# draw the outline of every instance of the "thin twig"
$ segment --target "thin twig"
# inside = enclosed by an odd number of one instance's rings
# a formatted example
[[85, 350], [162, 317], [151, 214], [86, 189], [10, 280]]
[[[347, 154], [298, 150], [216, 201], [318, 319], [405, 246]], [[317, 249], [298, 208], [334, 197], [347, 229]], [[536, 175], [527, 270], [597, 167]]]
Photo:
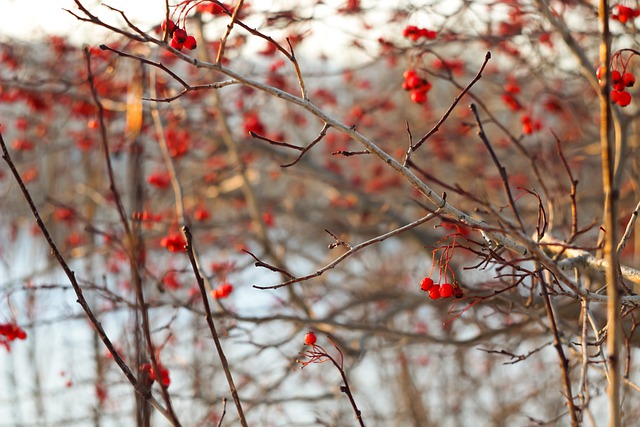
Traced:
[[571, 169], [564, 155], [560, 139], [558, 137], [552, 129], [551, 132], [556, 141], [557, 152], [569, 177], [571, 185], [570, 195], [571, 203], [571, 214], [572, 220], [571, 231], [571, 235], [567, 242], [571, 243], [579, 233], [578, 228], [578, 214], [576, 198], [577, 190], [578, 180], [574, 179]]
[[628, 222], [624, 233], [620, 241], [617, 246], [616, 252], [620, 255], [622, 251], [625, 247], [633, 231], [634, 226], [640, 212], [640, 201], [636, 206], [630, 217]]
[[[226, 43], [235, 23], [237, 19], [238, 14], [245, 0], [238, 0], [234, 10], [231, 15], [231, 20], [227, 25], [226, 30], [220, 40], [219, 48], [216, 56], [215, 63], [220, 65], [224, 54]], [[224, 5], [219, 5], [225, 8], [226, 11], [226, 8]]]
[[413, 222], [384, 234], [373, 238], [357, 245], [353, 246], [346, 252], [328, 264], [313, 273], [303, 276], [291, 279], [276, 285], [264, 286], [253, 285], [254, 288], [261, 289], [275, 289], [311, 279], [320, 276], [329, 270], [334, 268], [343, 261], [355, 253], [364, 248], [371, 245], [385, 240], [422, 224], [432, 219], [438, 215], [436, 211], [435, 213], [431, 213]]
[[252, 131], [248, 133], [254, 138], [267, 142], [272, 145], [284, 147], [300, 151], [300, 154], [296, 158], [296, 159], [289, 163], [280, 165], [283, 169], [294, 165], [298, 163], [306, 153], [325, 137], [330, 125], [325, 123], [318, 136], [311, 142], [307, 145], [303, 147], [279, 141], [274, 140], [258, 134]]
[[241, 425], [247, 427], [247, 423], [239, 396], [233, 378], [229, 365], [214, 324], [207, 291], [205, 287], [204, 279], [200, 273], [196, 260], [194, 252], [192, 235], [189, 227], [185, 225], [182, 229], [187, 241], [186, 250], [201, 294], [205, 312], [205, 317], [210, 331], [228, 383], [232, 397], [234, 401]]
[[489, 152], [494, 163], [500, 174], [507, 197], [511, 208], [519, 224], [522, 231], [524, 231], [524, 226], [516, 206], [510, 188], [506, 168], [502, 166], [485, 133], [475, 104], [470, 104], [470, 108], [475, 117], [478, 130], [478, 135], [481, 139]]
[[552, 307], [546, 282], [542, 274], [539, 277], [539, 283], [542, 294], [549, 325], [553, 338], [553, 345], [557, 353], [560, 365], [565, 396], [567, 403], [572, 427], [578, 427], [580, 424], [578, 418], [578, 409], [575, 405], [573, 397], [570, 373], [570, 368], [569, 361], [564, 352], [556, 320], [556, 316]]
[[417, 151], [426, 140], [438, 131], [442, 125], [462, 98], [481, 77], [484, 70], [491, 56], [491, 52], [487, 52], [485, 55], [484, 61], [475, 77], [470, 82], [455, 98], [445, 113], [432, 129], [419, 140], [415, 145], [411, 145], [407, 153], [404, 164], [406, 165], [411, 153]]

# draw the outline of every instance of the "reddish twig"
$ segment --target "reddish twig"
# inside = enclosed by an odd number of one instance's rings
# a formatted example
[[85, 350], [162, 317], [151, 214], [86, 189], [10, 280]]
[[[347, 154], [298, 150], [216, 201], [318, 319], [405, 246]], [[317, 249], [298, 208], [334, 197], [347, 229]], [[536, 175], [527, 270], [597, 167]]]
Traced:
[[341, 375], [344, 385], [340, 387], [340, 391], [347, 395], [360, 426], [363, 427], [365, 426], [362, 416], [362, 412], [358, 407], [356, 403], [350, 387], [344, 367], [344, 360], [343, 353], [330, 337], [327, 338], [338, 352], [340, 357], [339, 361], [326, 352], [326, 351], [321, 345], [311, 344], [311, 349], [301, 355], [310, 359], [306, 361], [302, 361], [298, 360], [297, 362], [302, 364], [301, 369], [312, 363], [322, 363], [329, 361], [334, 365]]

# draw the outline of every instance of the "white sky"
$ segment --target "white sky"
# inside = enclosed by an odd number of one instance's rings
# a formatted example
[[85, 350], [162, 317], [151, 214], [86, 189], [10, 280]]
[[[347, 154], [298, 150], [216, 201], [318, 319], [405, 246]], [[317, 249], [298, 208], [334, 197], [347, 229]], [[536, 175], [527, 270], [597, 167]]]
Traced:
[[[96, 27], [89, 24], [83, 24], [63, 9], [76, 10], [74, 0], [0, 0], [0, 35], [5, 36], [29, 39], [35, 39], [43, 35], [52, 33], [69, 35], [77, 41], [86, 41], [88, 35], [96, 32]], [[103, 2], [113, 7], [126, 11], [129, 17], [135, 17], [136, 22], [150, 25], [161, 22], [164, 12], [165, 0], [110, 0]], [[101, 17], [105, 17], [109, 15], [106, 8], [99, 6], [100, 1], [92, 0], [83, 0], [82, 3]], [[172, 0], [170, 4], [176, 3]]]

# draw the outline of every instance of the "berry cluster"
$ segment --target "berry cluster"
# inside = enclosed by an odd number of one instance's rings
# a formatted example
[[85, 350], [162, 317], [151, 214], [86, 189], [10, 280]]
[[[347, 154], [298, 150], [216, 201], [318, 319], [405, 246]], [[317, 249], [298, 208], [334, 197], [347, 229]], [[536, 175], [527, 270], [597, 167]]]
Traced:
[[414, 41], [418, 41], [421, 38], [431, 39], [435, 39], [438, 34], [434, 31], [429, 30], [412, 25], [409, 25], [403, 29], [403, 37], [408, 38]]
[[[631, 94], [625, 90], [635, 85], [635, 78], [634, 74], [625, 71], [621, 72], [617, 70], [612, 70], [610, 75], [612, 89], [611, 92], [611, 101], [621, 107], [625, 107], [631, 103]], [[597, 69], [596, 76], [602, 85], [602, 76], [606, 73], [606, 69], [602, 66]]]
[[463, 291], [456, 283], [455, 285], [450, 283], [436, 284], [434, 282], [430, 277], [426, 277], [421, 280], [420, 285], [421, 290], [429, 293], [429, 297], [435, 300], [441, 298], [449, 298], [453, 297], [457, 298], [461, 298], [465, 295]]
[[160, 243], [162, 247], [164, 247], [171, 252], [182, 252], [186, 251], [186, 241], [182, 235], [175, 233], [176, 234], [171, 234], [162, 238]]
[[427, 93], [432, 87], [431, 83], [424, 79], [418, 76], [415, 70], [409, 69], [403, 73], [404, 81], [402, 85], [403, 89], [410, 92], [411, 100], [415, 103], [421, 104], [427, 101]]
[[183, 47], [190, 50], [194, 50], [197, 46], [197, 42], [195, 38], [187, 33], [186, 29], [178, 27], [174, 21], [171, 20], [163, 22], [161, 27], [162, 31], [166, 31], [171, 38], [170, 46], [175, 49], [182, 50]]
[[617, 13], [611, 13], [611, 19], [616, 20], [623, 24], [625, 24], [630, 21], [639, 16], [640, 16], [640, 9], [636, 8], [633, 8], [621, 5], [616, 5]]
[[16, 324], [12, 323], [7, 323], [5, 324], [0, 324], [0, 345], [4, 346], [9, 352], [10, 348], [10, 342], [11, 342], [17, 339], [22, 340], [26, 339], [27, 335], [25, 331]]
[[[170, 380], [169, 371], [160, 363], [158, 366], [160, 373], [160, 384], [166, 389], [170, 384]], [[155, 381], [158, 378], [151, 364], [146, 363], [140, 366], [140, 370], [148, 375], [151, 382]]]

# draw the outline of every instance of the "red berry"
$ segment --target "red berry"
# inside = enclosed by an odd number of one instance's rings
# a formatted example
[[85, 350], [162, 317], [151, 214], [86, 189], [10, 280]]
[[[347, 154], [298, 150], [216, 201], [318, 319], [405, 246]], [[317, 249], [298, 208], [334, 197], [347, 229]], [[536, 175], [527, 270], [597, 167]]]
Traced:
[[231, 293], [233, 290], [233, 286], [227, 282], [220, 284], [213, 292], [213, 297], [217, 299], [227, 298]]
[[627, 72], [622, 76], [622, 81], [625, 87], [630, 87], [634, 86], [635, 82], [635, 78], [634, 74]]
[[623, 91], [626, 89], [626, 85], [621, 81], [618, 82], [613, 84], [612, 83], [612, 88], [616, 91], [622, 92]]
[[183, 43], [181, 43], [177, 42], [173, 37], [170, 43], [170, 46], [175, 49], [177, 50], [181, 50], [183, 47]]
[[613, 90], [610, 94], [611, 102], [617, 104], [619, 98], [620, 92], [618, 91]]
[[624, 91], [620, 91], [622, 92], [617, 92], [618, 94], [617, 99], [617, 103], [620, 107], [624, 107], [630, 104], [631, 100], [631, 96], [628, 92]]
[[162, 25], [161, 26], [162, 31], [166, 31], [165, 30], [168, 26], [168, 30], [167, 30], [169, 35], [172, 36], [174, 31], [176, 27], [176, 25], [173, 20], [169, 20], [167, 26], [167, 21], [163, 21]]
[[603, 78], [606, 72], [607, 68], [605, 66], [601, 66], [597, 69], [596, 74], [596, 76], [599, 81]]
[[452, 284], [448, 283], [443, 283], [445, 284], [440, 285], [440, 289], [439, 289], [441, 297], [446, 298], [452, 297], [454, 293], [454, 288]]
[[314, 332], [309, 331], [309, 332], [305, 335], [304, 340], [305, 345], [310, 345], [312, 346], [316, 344], [317, 338]]
[[178, 28], [174, 31], [172, 39], [176, 41], [177, 43], [184, 44], [188, 36], [186, 30], [181, 28]]
[[422, 90], [412, 90], [410, 95], [413, 102], [416, 103], [420, 104], [426, 102], [427, 98], [426, 91]]
[[619, 71], [615, 70], [614, 70], [612, 71], [611, 72], [611, 84], [613, 85], [621, 81], [622, 77], [621, 73]]
[[422, 291], [428, 292], [434, 284], [434, 282], [431, 278], [427, 277], [424, 277], [420, 283], [420, 287]]
[[196, 49], [197, 45], [197, 42], [194, 36], [188, 36], [185, 41], [184, 43], [184, 47], [190, 50], [192, 50]]
[[416, 75], [413, 75], [406, 78], [406, 83], [410, 90], [418, 87], [422, 85], [422, 79], [420, 78]]
[[435, 300], [440, 298], [441, 297], [440, 292], [440, 287], [439, 285], [435, 285], [431, 287], [429, 291], [429, 296], [430, 298]]

